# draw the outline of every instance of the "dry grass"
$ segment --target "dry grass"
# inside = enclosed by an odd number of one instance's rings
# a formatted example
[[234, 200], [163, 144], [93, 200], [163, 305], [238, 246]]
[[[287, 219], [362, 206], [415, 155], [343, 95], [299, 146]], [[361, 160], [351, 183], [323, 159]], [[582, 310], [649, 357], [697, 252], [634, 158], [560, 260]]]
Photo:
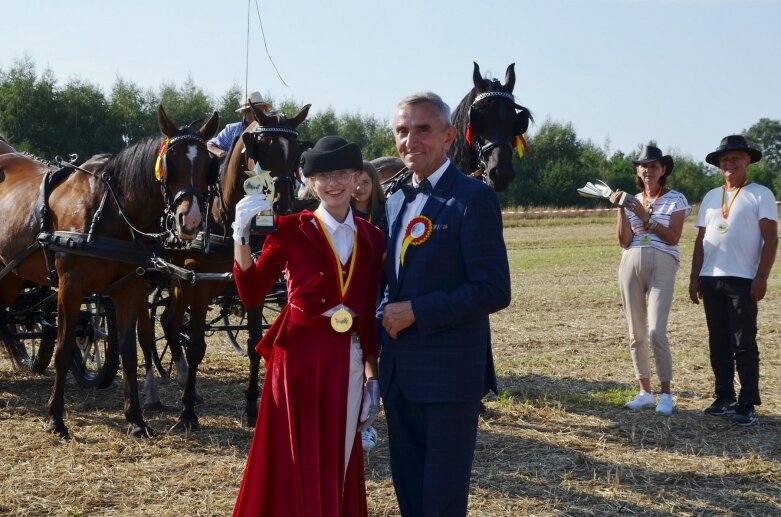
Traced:
[[[690, 219], [682, 244], [683, 260], [669, 329], [674, 354], [676, 413], [668, 419], [647, 411], [631, 414], [620, 407], [636, 391], [627, 346], [627, 333], [615, 279], [620, 251], [613, 240], [613, 218], [592, 217], [573, 220], [509, 221], [506, 235], [513, 272], [514, 299], [511, 307], [493, 317], [494, 348], [502, 393], [487, 402], [488, 412], [481, 418], [470, 502], [470, 516], [534, 515], [781, 515], [781, 404], [778, 342], [781, 331], [781, 273], [773, 274], [767, 300], [759, 307], [763, 405], [759, 408], [760, 424], [750, 430], [701, 414], [711, 400], [712, 378], [707, 357], [706, 331], [702, 308], [689, 303], [686, 290], [693, 233]], [[66, 420], [75, 439], [65, 443], [45, 433], [42, 426], [52, 376], [36, 377], [12, 370], [9, 361], [0, 360], [0, 442], [2, 449], [0, 476], [0, 515], [230, 515], [252, 432], [240, 426], [246, 365], [218, 336], [213, 336], [198, 385], [207, 402], [199, 410], [202, 428], [189, 436], [167, 432], [178, 416], [179, 386], [172, 382], [162, 386], [163, 402], [172, 410], [147, 416], [158, 436], [146, 441], [126, 438], [119, 387], [89, 392], [68, 383]], [[367, 457], [368, 494], [371, 516], [397, 515], [389, 469], [385, 426], [379, 421], [380, 446]]]

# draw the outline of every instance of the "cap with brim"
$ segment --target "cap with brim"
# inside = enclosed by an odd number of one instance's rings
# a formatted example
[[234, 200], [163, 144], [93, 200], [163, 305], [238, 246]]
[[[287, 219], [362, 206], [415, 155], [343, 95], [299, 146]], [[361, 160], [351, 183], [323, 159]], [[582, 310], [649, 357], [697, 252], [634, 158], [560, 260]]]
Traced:
[[252, 105], [257, 107], [264, 111], [267, 111], [271, 109], [271, 105], [263, 100], [262, 96], [258, 91], [254, 91], [245, 99], [245, 103], [235, 110], [238, 114], [239, 113], [245, 110], [251, 109]]
[[670, 155], [664, 155], [662, 151], [658, 147], [647, 144], [637, 159], [632, 160], [635, 165], [646, 164], [659, 160], [664, 167], [665, 165], [665, 176], [669, 175], [672, 171], [674, 167], [674, 161]]
[[302, 167], [302, 172], [304, 177], [308, 177], [318, 172], [324, 172], [345, 169], [352, 169], [363, 170], [363, 161], [360, 149], [356, 144], [348, 142], [342, 138], [337, 136], [326, 136], [317, 141], [314, 147], [304, 152], [301, 159]]
[[720, 165], [720, 157], [722, 153], [730, 151], [742, 151], [747, 153], [751, 159], [750, 163], [754, 163], [758, 161], [762, 158], [762, 152], [749, 146], [747, 141], [743, 135], [729, 135], [721, 140], [719, 147], [715, 151], [708, 154], [705, 159], [706, 163], [719, 167]]

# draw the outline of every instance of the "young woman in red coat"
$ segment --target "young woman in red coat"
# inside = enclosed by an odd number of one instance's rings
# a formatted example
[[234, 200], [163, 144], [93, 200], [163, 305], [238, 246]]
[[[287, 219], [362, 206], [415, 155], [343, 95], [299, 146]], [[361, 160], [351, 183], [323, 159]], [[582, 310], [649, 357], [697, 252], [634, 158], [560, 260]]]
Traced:
[[339, 137], [325, 137], [303, 155], [303, 174], [312, 184], [322, 204], [314, 211], [277, 218], [277, 231], [267, 236], [260, 257], [253, 264], [247, 240], [251, 218], [268, 204], [258, 195], [248, 196], [237, 205], [234, 227], [235, 251], [234, 275], [241, 300], [247, 307], [261, 302], [283, 269], [287, 272], [288, 303], [256, 347], [265, 360], [266, 373], [257, 424], [233, 516], [335, 517], [367, 515], [362, 448], [359, 432], [372, 424], [380, 408], [377, 377], [377, 334], [374, 316], [383, 261], [384, 243], [382, 232], [368, 222], [353, 215], [349, 202], [363, 161], [359, 148]]

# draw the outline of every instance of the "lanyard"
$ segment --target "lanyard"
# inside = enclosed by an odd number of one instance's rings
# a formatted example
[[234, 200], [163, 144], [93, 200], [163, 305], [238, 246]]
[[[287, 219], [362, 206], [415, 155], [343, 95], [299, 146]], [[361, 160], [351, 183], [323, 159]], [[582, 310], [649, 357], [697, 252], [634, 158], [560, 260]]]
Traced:
[[340, 298], [343, 302], [355, 269], [356, 258], [358, 251], [357, 231], [353, 232], [353, 246], [349, 268], [349, 272], [346, 279], [344, 279], [341, 262], [339, 258], [338, 253], [328, 232], [317, 213], [315, 213], [316, 219], [327, 240], [333, 256], [336, 269], [337, 277], [339, 282]]
[[741, 190], [748, 182], [744, 182], [744, 184], [739, 187], [731, 201], [727, 204], [726, 200], [727, 196], [727, 190], [726, 185], [721, 186], [723, 190], [722, 199], [722, 214], [724, 221], [728, 218], [731, 208], [739, 194]]
[[[656, 204], [658, 200], [662, 194], [663, 188], [660, 189], [656, 197], [652, 201], [651, 206], [647, 209], [650, 221], [650, 217], [653, 213]], [[643, 204], [644, 210], [647, 206], [647, 199], [645, 189], [642, 194], [643, 198]], [[650, 223], [644, 223], [644, 229], [647, 230], [650, 228]]]

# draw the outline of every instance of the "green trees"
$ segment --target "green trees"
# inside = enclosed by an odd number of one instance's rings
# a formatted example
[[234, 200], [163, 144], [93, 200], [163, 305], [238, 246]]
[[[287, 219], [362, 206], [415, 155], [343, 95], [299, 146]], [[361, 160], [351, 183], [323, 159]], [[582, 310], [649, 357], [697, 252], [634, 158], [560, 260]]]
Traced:
[[[244, 94], [237, 84], [220, 96], [213, 97], [188, 79], [181, 85], [162, 83], [157, 90], [144, 89], [119, 77], [108, 93], [86, 80], [71, 79], [61, 87], [49, 69], [38, 74], [34, 63], [26, 57], [6, 70], [0, 70], [0, 131], [18, 150], [31, 152], [47, 159], [76, 152], [83, 159], [100, 152], [115, 153], [128, 144], [158, 132], [155, 112], [157, 105], [162, 103], [170, 117], [180, 125], [189, 124], [219, 111], [221, 126], [241, 119], [235, 110]], [[575, 191], [587, 181], [602, 180], [616, 188], [635, 193], [635, 168], [631, 161], [645, 143], [638, 142], [636, 149], [613, 151], [579, 139], [572, 124], [547, 120], [532, 129], [533, 134], [527, 136], [530, 152], [522, 159], [514, 158], [516, 178], [500, 197], [504, 206], [604, 206], [604, 203], [579, 197]], [[308, 118], [299, 128], [301, 140], [315, 141], [325, 135], [338, 134], [360, 146], [366, 159], [397, 154], [389, 121], [358, 113], [338, 114], [332, 109], [314, 106]], [[763, 159], [749, 169], [749, 178], [781, 193], [781, 121], [763, 118], [743, 132], [751, 143], [763, 151]], [[690, 157], [675, 155], [675, 170], [669, 181], [670, 186], [684, 193], [691, 202], [697, 203], [708, 190], [721, 184], [721, 176], [716, 169]], [[274, 108], [291, 116], [300, 110], [304, 103], [291, 99], [278, 101], [268, 98]]]

